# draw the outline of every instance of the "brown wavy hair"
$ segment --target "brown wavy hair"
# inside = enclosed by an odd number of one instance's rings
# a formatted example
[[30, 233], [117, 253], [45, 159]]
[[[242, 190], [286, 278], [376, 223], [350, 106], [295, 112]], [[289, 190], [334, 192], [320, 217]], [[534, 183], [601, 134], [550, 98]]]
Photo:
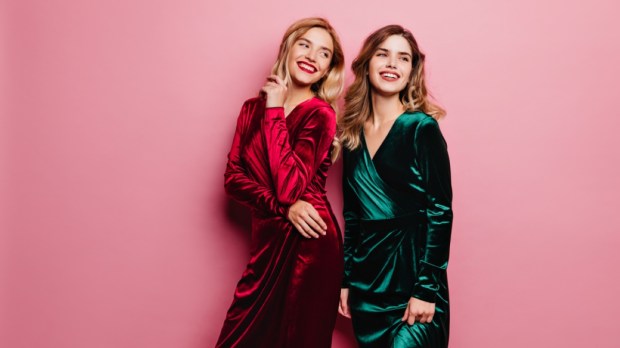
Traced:
[[421, 111], [437, 119], [442, 118], [446, 113], [444, 109], [432, 101], [425, 80], [425, 56], [421, 51], [414, 37], [410, 31], [399, 25], [389, 25], [379, 29], [366, 38], [360, 52], [351, 65], [355, 77], [354, 81], [347, 90], [345, 96], [345, 110], [339, 121], [340, 141], [347, 148], [352, 150], [360, 146], [360, 136], [365, 122], [372, 117], [373, 112], [371, 94], [371, 85], [367, 73], [369, 69], [369, 63], [379, 47], [389, 36], [399, 35], [406, 39], [412, 49], [412, 71], [408, 83], [400, 93], [400, 100], [409, 112]]

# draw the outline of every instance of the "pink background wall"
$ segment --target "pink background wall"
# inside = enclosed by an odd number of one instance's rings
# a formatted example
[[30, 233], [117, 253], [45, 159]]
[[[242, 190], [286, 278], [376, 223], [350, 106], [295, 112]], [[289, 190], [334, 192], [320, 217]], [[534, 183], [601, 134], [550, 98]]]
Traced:
[[[295, 19], [311, 15], [326, 15], [341, 34], [349, 65], [365, 36], [382, 25], [399, 22], [413, 31], [428, 56], [431, 88], [450, 113], [442, 124], [452, 157], [456, 215], [450, 270], [453, 314], [451, 348], [566, 347], [618, 347], [617, 318], [619, 314], [620, 214], [620, 115], [617, 102], [620, 89], [620, 25], [616, 0], [576, 1], [343, 1], [319, 0], [311, 2], [254, 1], [138, 0], [77, 1], [9, 0], [6, 6], [6, 31], [1, 90], [8, 103], [3, 105], [1, 127], [8, 132], [9, 151], [2, 168], [8, 179], [7, 228], [2, 231], [3, 273], [1, 279], [8, 301], [1, 311], [5, 318], [2, 348], [185, 348], [212, 347], [248, 254], [247, 215], [230, 205], [223, 191], [223, 172], [236, 116], [243, 100], [256, 94], [275, 57], [282, 32]], [[348, 322], [340, 319], [334, 336], [335, 348], [354, 347]], [[340, 210], [338, 165], [329, 181], [333, 205]]]

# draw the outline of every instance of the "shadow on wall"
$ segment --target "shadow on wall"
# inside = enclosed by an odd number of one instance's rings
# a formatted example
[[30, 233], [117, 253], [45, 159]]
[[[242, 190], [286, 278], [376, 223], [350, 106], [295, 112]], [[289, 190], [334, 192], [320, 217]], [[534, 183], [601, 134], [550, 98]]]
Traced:
[[241, 204], [236, 202], [230, 198], [226, 197], [225, 213], [228, 221], [235, 226], [235, 230], [245, 232], [246, 242], [247, 247], [249, 248], [251, 235], [251, 214], [249, 209]]
[[[326, 186], [329, 202], [341, 228], [342, 233], [344, 233], [344, 224], [342, 212], [342, 157], [340, 156], [329, 170]], [[354, 337], [351, 320], [343, 317], [337, 313], [337, 319], [335, 329], [333, 334], [332, 347], [335, 348], [357, 348], [358, 346]]]

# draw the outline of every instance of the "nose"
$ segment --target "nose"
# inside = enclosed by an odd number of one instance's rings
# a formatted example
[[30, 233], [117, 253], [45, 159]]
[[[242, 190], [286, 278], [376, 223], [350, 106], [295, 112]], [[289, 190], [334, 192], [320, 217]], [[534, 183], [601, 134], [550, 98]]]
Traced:
[[316, 61], [316, 56], [318, 53], [318, 51], [314, 50], [310, 51], [308, 51], [307, 55], [306, 53], [306, 57], [309, 61], [314, 62]]
[[397, 58], [394, 56], [392, 56], [388, 59], [386, 67], [391, 68], [396, 68], [397, 62]]

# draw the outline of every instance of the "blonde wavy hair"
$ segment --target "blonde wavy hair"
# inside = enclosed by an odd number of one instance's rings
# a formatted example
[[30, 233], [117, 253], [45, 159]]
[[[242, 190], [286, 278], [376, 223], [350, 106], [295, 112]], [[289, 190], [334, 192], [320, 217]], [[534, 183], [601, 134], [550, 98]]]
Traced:
[[[311, 17], [302, 19], [295, 22], [286, 30], [280, 45], [278, 57], [272, 69], [272, 74], [277, 75], [284, 80], [288, 86], [291, 81], [290, 73], [288, 69], [288, 58], [290, 49], [299, 38], [312, 28], [321, 28], [327, 31], [331, 36], [333, 43], [333, 51], [329, 69], [325, 76], [320, 80], [311, 86], [311, 89], [317, 97], [325, 101], [331, 105], [334, 110], [337, 110], [336, 102], [344, 90], [344, 54], [340, 40], [335, 30], [326, 19], [318, 17]], [[336, 137], [333, 144], [334, 147], [331, 152], [332, 162], [336, 160], [340, 147], [340, 143]]]
[[372, 115], [371, 85], [367, 73], [369, 69], [369, 63], [379, 47], [389, 36], [399, 35], [406, 39], [412, 50], [412, 71], [408, 83], [400, 93], [400, 100], [408, 112], [421, 111], [438, 120], [447, 114], [444, 109], [432, 101], [431, 97], [425, 82], [425, 55], [421, 52], [415, 39], [410, 31], [398, 25], [389, 25], [375, 31], [365, 40], [360, 52], [351, 65], [355, 77], [354, 81], [347, 90], [345, 96], [345, 110], [339, 121], [340, 140], [345, 147], [351, 150], [356, 149], [360, 144], [360, 137], [364, 124]]

